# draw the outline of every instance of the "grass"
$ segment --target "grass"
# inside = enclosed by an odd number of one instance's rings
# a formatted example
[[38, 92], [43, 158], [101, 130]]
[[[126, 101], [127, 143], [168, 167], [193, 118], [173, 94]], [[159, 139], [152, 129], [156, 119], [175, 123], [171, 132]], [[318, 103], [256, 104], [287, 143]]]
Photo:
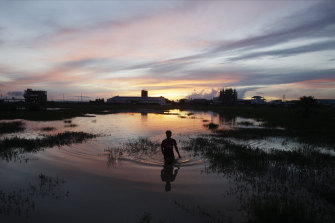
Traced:
[[203, 126], [206, 127], [211, 130], [215, 130], [218, 129], [219, 125], [216, 124], [211, 122], [212, 123], [206, 124]]
[[247, 121], [242, 121], [237, 123], [238, 125], [249, 126], [253, 126], [254, 124], [254, 123]]
[[115, 166], [119, 158], [125, 155], [127, 156], [146, 157], [150, 157], [156, 154], [160, 151], [160, 143], [151, 141], [147, 138], [138, 137], [140, 138], [133, 140], [129, 141], [120, 145], [119, 147], [106, 149], [105, 152], [107, 152], [107, 165], [109, 166]]
[[5, 192], [0, 190], [0, 215], [9, 216], [14, 215], [19, 216], [23, 216], [28, 217], [31, 212], [35, 211], [36, 208], [35, 201], [39, 201], [40, 199], [47, 198], [58, 199], [70, 196], [69, 195], [69, 191], [62, 191], [61, 185], [65, 183], [65, 181], [56, 177], [51, 177], [43, 174], [39, 174], [37, 183], [29, 183], [29, 186], [22, 188], [18, 190], [14, 190], [10, 192]]
[[153, 221], [152, 218], [151, 213], [147, 212], [144, 212], [142, 216], [139, 218], [139, 222], [142, 223], [155, 223], [153, 222], [158, 223], [162, 223], [164, 222], [160, 220], [158, 221]]
[[43, 138], [31, 139], [19, 138], [21, 137], [6, 138], [0, 141], [0, 157], [5, 160], [9, 161], [23, 153], [30, 152], [36, 152], [48, 147], [60, 146], [67, 145], [75, 143], [81, 143], [88, 139], [96, 137], [96, 135], [91, 134], [83, 132], [66, 132], [62, 133], [58, 133], [57, 135], [47, 135]]
[[281, 137], [296, 138], [300, 142], [306, 143], [308, 144], [322, 147], [323, 146], [333, 147], [335, 144], [335, 137], [334, 137], [328, 133], [324, 135], [322, 130], [315, 129], [313, 130], [302, 130], [302, 131], [295, 129], [287, 129], [265, 128], [237, 128], [239, 129], [227, 130], [217, 130], [216, 133], [223, 137], [229, 137], [246, 140], [253, 139], [263, 139], [269, 137]]
[[67, 124], [69, 125], [65, 125], [63, 126], [69, 128], [67, 127], [71, 128], [79, 126], [76, 124]]
[[241, 206], [248, 214], [249, 218], [249, 222], [332, 222], [335, 216], [335, 212], [334, 199], [335, 189], [333, 185], [335, 181], [335, 157], [327, 154], [322, 154], [312, 146], [306, 146], [297, 148], [291, 151], [270, 150], [270, 152], [266, 152], [260, 149], [254, 149], [248, 146], [241, 145], [237, 145], [219, 136], [205, 138], [196, 138], [189, 141], [188, 145], [185, 149], [203, 157], [208, 161], [207, 172], [221, 173], [231, 181], [233, 186], [226, 196], [233, 195], [240, 198]]
[[3, 134], [10, 133], [14, 133], [23, 131], [25, 129], [24, 124], [22, 121], [14, 121], [12, 122], [1, 122], [0, 125], [0, 135]]
[[43, 131], [52, 131], [56, 129], [53, 127], [45, 127], [40, 129]]

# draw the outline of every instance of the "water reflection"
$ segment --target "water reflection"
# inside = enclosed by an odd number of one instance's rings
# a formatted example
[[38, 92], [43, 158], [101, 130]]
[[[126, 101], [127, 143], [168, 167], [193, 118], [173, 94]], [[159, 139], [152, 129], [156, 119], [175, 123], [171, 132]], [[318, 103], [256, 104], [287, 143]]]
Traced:
[[175, 166], [174, 164], [169, 163], [165, 163], [162, 170], [161, 171], [161, 178], [162, 182], [166, 182], [165, 187], [165, 191], [171, 191], [171, 181], [172, 183], [175, 179], [177, 175], [180, 168], [179, 166]]
[[219, 116], [219, 121], [220, 125], [225, 126], [235, 126], [236, 124], [236, 116], [234, 115], [232, 115], [220, 113], [218, 114]]

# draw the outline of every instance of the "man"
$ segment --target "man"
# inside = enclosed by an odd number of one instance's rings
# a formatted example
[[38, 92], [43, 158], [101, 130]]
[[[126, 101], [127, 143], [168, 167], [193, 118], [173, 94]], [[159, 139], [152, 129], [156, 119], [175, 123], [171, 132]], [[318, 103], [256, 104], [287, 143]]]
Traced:
[[161, 144], [161, 149], [164, 156], [164, 159], [165, 163], [173, 163], [175, 160], [173, 149], [174, 146], [177, 153], [179, 158], [181, 158], [177, 145], [176, 140], [175, 140], [171, 138], [172, 132], [169, 130], [167, 130], [166, 133], [166, 139], [163, 140]]

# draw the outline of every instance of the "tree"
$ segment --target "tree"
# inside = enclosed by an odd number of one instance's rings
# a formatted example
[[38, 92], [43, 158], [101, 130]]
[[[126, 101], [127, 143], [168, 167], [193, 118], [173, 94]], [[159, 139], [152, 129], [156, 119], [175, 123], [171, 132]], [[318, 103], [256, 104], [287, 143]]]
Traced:
[[304, 110], [304, 117], [308, 118], [309, 117], [311, 108], [312, 108], [316, 107], [317, 104], [317, 100], [312, 96], [302, 96], [304, 97], [300, 97], [300, 99], [298, 103], [300, 107], [301, 106]]

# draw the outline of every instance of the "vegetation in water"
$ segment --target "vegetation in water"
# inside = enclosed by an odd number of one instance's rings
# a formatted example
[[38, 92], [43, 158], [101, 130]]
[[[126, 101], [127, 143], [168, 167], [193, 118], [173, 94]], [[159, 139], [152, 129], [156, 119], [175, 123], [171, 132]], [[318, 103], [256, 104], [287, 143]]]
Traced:
[[255, 124], [249, 121], [242, 121], [237, 123], [239, 125], [248, 126], [252, 126]]
[[53, 131], [56, 129], [53, 127], [45, 127], [40, 129], [43, 131]]
[[81, 143], [88, 139], [96, 137], [96, 135], [83, 132], [66, 132], [62, 133], [58, 133], [57, 135], [45, 135], [43, 138], [29, 139], [17, 137], [9, 138], [5, 138], [0, 141], [0, 157], [5, 160], [9, 161], [23, 153], [30, 152], [35, 152], [39, 151], [44, 148], [50, 147], [67, 145], [75, 143]]
[[218, 129], [219, 125], [211, 122], [212, 123], [206, 124], [203, 126], [206, 127], [211, 130], [215, 130]]
[[305, 146], [289, 151], [270, 150], [266, 152], [257, 148], [255, 149], [248, 146], [237, 145], [222, 137], [218, 136], [213, 136], [206, 138], [197, 138], [190, 140], [188, 145], [185, 149], [206, 158], [208, 162], [207, 172], [211, 172], [220, 173], [227, 177], [232, 183], [231, 190], [227, 192], [227, 196], [233, 195], [239, 198], [243, 209], [248, 214], [249, 222], [332, 222], [335, 216], [335, 206], [334, 199], [335, 189], [333, 185], [335, 181], [335, 157], [328, 154], [321, 153], [312, 146]]
[[64, 125], [64, 127], [69, 128], [73, 128], [79, 126], [76, 124], [67, 124], [69, 125]]
[[0, 135], [2, 134], [11, 133], [20, 132], [24, 130], [25, 129], [24, 124], [22, 121], [14, 121], [10, 122], [0, 122]]
[[38, 175], [38, 181], [34, 183], [29, 183], [26, 188], [23, 188], [9, 192], [1, 191], [0, 189], [0, 215], [8, 216], [12, 215], [23, 216], [28, 217], [31, 212], [35, 211], [36, 208], [38, 208], [35, 204], [37, 200], [46, 198], [57, 199], [69, 197], [69, 191], [65, 191], [61, 186], [66, 182], [64, 180], [57, 177], [52, 177], [42, 174]]
[[105, 151], [107, 154], [107, 161], [108, 159], [107, 165], [109, 166], [113, 166], [117, 163], [118, 159], [122, 157], [123, 156], [135, 156], [138, 158], [142, 157], [146, 157], [146, 158], [154, 156], [158, 152], [160, 151], [160, 143], [152, 141], [147, 138], [145, 138], [139, 137], [138, 139], [132, 140], [129, 141], [120, 145], [119, 147], [111, 148], [106, 149]]

